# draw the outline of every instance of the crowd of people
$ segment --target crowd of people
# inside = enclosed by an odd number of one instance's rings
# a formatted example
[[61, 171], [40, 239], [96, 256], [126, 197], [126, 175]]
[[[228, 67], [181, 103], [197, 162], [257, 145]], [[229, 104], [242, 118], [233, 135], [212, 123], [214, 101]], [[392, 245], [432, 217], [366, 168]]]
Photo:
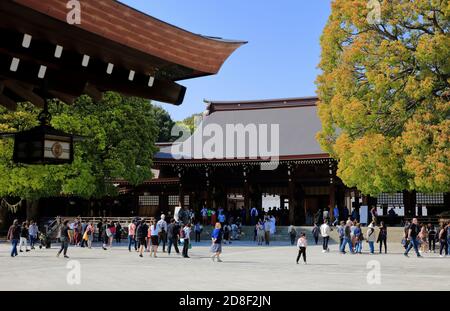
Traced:
[[[240, 218], [226, 213], [221, 209], [212, 212], [210, 220], [206, 207], [200, 211], [201, 219], [191, 218], [189, 213], [179, 215], [166, 221], [166, 217], [163, 213], [158, 220], [152, 219], [147, 220], [136, 217], [124, 229], [118, 221], [101, 220], [97, 222], [82, 220], [79, 216], [71, 221], [57, 218], [56, 237], [62, 245], [57, 253], [58, 258], [62, 253], [66, 259], [69, 245], [91, 249], [95, 240], [101, 243], [101, 248], [105, 251], [113, 247], [113, 240], [120, 244], [123, 238], [127, 238], [129, 252], [135, 251], [141, 258], [147, 251], [151, 257], [157, 257], [158, 250], [161, 245], [162, 251], [171, 254], [173, 250], [185, 258], [189, 258], [188, 251], [192, 247], [191, 234], [195, 233], [195, 243], [200, 242], [204, 226], [209, 225], [210, 221], [215, 221], [210, 236], [212, 257], [213, 261], [221, 262], [222, 245], [238, 239], [242, 224]], [[313, 227], [311, 233], [314, 242], [317, 246], [321, 237], [322, 241], [322, 253], [330, 252], [329, 243], [332, 231], [336, 230], [339, 240], [338, 250], [342, 253], [362, 254], [364, 241], [368, 243], [368, 254], [375, 254], [375, 243], [378, 243], [378, 252], [387, 254], [388, 229], [382, 220], [378, 225], [374, 214], [364, 234], [361, 223], [349, 216], [346, 221], [331, 222], [328, 213], [324, 213], [321, 225], [316, 222]], [[431, 224], [419, 224], [416, 217], [411, 222], [405, 224], [402, 242], [405, 257], [413, 248], [418, 258], [426, 252], [435, 252], [439, 243], [439, 255], [443, 257], [450, 254], [450, 223], [442, 223], [438, 229]], [[40, 248], [44, 247], [49, 248], [47, 232], [41, 232], [36, 222], [32, 220], [21, 223], [15, 219], [8, 232], [8, 240], [12, 243], [11, 257], [18, 256], [19, 252], [28, 252], [35, 249], [36, 241], [40, 241]], [[250, 211], [250, 220], [254, 227], [254, 235], [253, 240], [259, 245], [269, 245], [272, 237], [276, 232], [276, 225], [277, 219], [273, 212], [262, 212], [253, 207]], [[289, 225], [288, 230], [291, 245], [297, 245], [298, 251], [297, 264], [301, 257], [306, 265], [307, 236], [305, 232], [298, 233], [294, 225]]]

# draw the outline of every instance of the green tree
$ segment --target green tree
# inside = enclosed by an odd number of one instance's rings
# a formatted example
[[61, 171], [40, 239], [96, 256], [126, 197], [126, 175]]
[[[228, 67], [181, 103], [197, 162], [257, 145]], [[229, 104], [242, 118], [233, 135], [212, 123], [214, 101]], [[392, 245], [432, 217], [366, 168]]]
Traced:
[[172, 129], [175, 124], [175, 123], [171, 118], [169, 114], [166, 110], [159, 106], [153, 106], [152, 108], [153, 118], [156, 120], [159, 131], [157, 142], [169, 142], [174, 140], [174, 139], [171, 135], [171, 133]]
[[450, 188], [450, 143], [450, 104], [450, 40], [449, 36], [450, 16], [450, 4], [448, 0], [380, 1], [381, 7], [379, 19], [372, 19], [376, 6], [370, 7], [367, 0], [334, 0], [332, 4], [332, 12], [321, 38], [322, 54], [319, 66], [322, 72], [317, 79], [319, 101], [318, 112], [323, 126], [318, 138], [322, 146], [339, 161], [337, 175], [349, 186], [355, 186], [368, 195], [412, 189], [425, 192], [447, 192]]
[[[87, 96], [82, 96], [71, 106], [55, 101], [50, 104], [49, 109], [53, 117], [51, 122], [54, 127], [69, 133], [73, 133], [84, 136], [84, 140], [75, 143], [75, 154], [73, 163], [64, 165], [26, 165], [12, 163], [13, 139], [0, 139], [0, 197], [10, 196], [23, 198], [34, 203], [38, 198], [62, 195], [75, 195], [87, 198], [99, 197], [118, 194], [110, 180], [122, 178], [134, 185], [140, 184], [145, 180], [151, 178], [152, 157], [156, 151], [155, 142], [158, 132], [157, 123], [149, 101], [142, 99], [130, 97], [125, 97], [113, 92], [105, 92], [102, 101], [95, 103]], [[37, 119], [38, 110], [29, 104], [20, 104], [15, 112], [3, 110], [0, 113], [0, 132], [13, 132], [31, 128], [37, 125]]]
[[181, 126], [187, 127], [191, 133], [192, 134], [198, 124], [194, 123], [197, 122], [195, 121], [201, 119], [202, 115], [201, 113], [196, 113], [186, 118], [181, 121], [178, 121], [177, 124]]

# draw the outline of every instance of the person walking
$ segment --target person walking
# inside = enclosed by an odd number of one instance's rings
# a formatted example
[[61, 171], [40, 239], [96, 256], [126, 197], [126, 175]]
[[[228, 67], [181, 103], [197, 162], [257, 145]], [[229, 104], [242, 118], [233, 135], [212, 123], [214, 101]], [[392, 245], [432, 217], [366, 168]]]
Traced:
[[446, 232], [447, 238], [446, 236], [447, 244], [447, 254], [450, 255], [450, 221], [447, 223]]
[[268, 246], [270, 242], [270, 237], [271, 223], [268, 217], [266, 217], [264, 221], [264, 233], [265, 233], [264, 237], [265, 241], [265, 245], [267, 245]]
[[409, 227], [407, 235], [407, 239], [409, 242], [408, 246], [404, 254], [405, 257], [408, 257], [408, 253], [413, 247], [415, 252], [417, 256], [418, 257], [422, 257], [419, 252], [418, 245], [418, 238], [419, 230], [418, 222], [417, 218], [413, 218], [411, 225]]
[[306, 253], [307, 243], [306, 234], [303, 232], [302, 232], [298, 240], [297, 245], [298, 249], [298, 253], [296, 261], [297, 265], [298, 264], [301, 257], [302, 255], [303, 257], [303, 262], [305, 265], [307, 264], [306, 259]]
[[430, 223], [428, 225], [428, 243], [429, 243], [428, 247], [430, 254], [431, 252], [435, 253], [436, 251], [436, 243], [437, 233], [435, 227], [435, 226]]
[[84, 235], [86, 235], [87, 239], [86, 240], [88, 248], [91, 249], [92, 247], [92, 243], [94, 239], [95, 228], [93, 222], [89, 222], [86, 228]]
[[35, 246], [35, 241], [37, 240], [39, 232], [37, 224], [32, 220], [30, 221], [29, 232], [29, 237], [30, 245], [31, 249], [35, 249], [34, 244]]
[[13, 257], [18, 256], [17, 247], [18, 244], [20, 240], [21, 234], [21, 228], [17, 219], [15, 219], [10, 227], [8, 231], [7, 238], [8, 241], [11, 241], [12, 248], [11, 251], [11, 257]]
[[344, 233], [345, 225], [345, 221], [341, 221], [339, 225], [337, 226], [337, 230], [339, 238], [339, 249], [341, 249], [344, 239]]
[[264, 225], [261, 219], [256, 225], [256, 231], [257, 241], [258, 245], [263, 245], [264, 238], [265, 232]]
[[225, 223], [225, 224], [222, 229], [223, 233], [223, 243], [226, 244], [231, 244], [230, 238], [231, 232], [231, 228], [229, 224]]
[[333, 214], [334, 220], [332, 225], [335, 226], [339, 223], [339, 209], [337, 205], [336, 205], [333, 210]]
[[115, 225], [115, 239], [117, 244], [119, 244], [121, 243], [122, 233], [123, 229], [122, 231], [122, 227], [120, 223], [121, 222], [116, 222]]
[[137, 228], [137, 235], [139, 246], [139, 256], [142, 257], [143, 257], [143, 253], [144, 249], [146, 246], [146, 240], [148, 233], [149, 228], [144, 219], [143, 218]]
[[290, 237], [291, 243], [291, 245], [294, 245], [295, 244], [295, 240], [297, 235], [297, 231], [292, 223], [288, 228], [288, 233]]
[[176, 222], [174, 218], [170, 219], [170, 223], [167, 228], [168, 248], [168, 253], [170, 256], [172, 246], [173, 246], [177, 254], [180, 254], [178, 247], [178, 240], [180, 229]]
[[320, 229], [316, 223], [315, 222], [313, 229], [312, 228], [312, 233], [315, 243], [316, 246], [318, 243], [320, 233]]
[[362, 234], [361, 225], [359, 222], [354, 229], [355, 247], [355, 251], [357, 254], [361, 254], [362, 252]]
[[158, 231], [158, 244], [162, 244], [163, 250], [163, 252], [165, 252], [167, 241], [167, 234], [168, 226], [166, 220], [165, 221], [166, 216], [163, 214], [162, 213], [160, 220], [156, 223]]
[[131, 245], [134, 244], [134, 248], [136, 252], [137, 251], [136, 232], [136, 225], [134, 221], [134, 219], [128, 226], [128, 248], [130, 253], [131, 251]]
[[104, 227], [103, 220], [100, 220], [97, 224], [98, 234], [97, 241], [99, 242], [104, 241], [104, 233], [103, 231]]
[[201, 235], [203, 228], [199, 221], [198, 220], [194, 227], [195, 237], [195, 241], [196, 243], [200, 242], [201, 238]]
[[214, 262], [217, 257], [217, 262], [223, 262], [220, 258], [220, 254], [222, 253], [222, 227], [220, 223], [218, 223], [220, 222], [216, 223], [215, 228], [212, 233], [211, 236], [212, 244], [210, 250], [213, 254], [211, 257], [212, 261]]
[[328, 220], [325, 220], [323, 224], [321, 225], [320, 230], [321, 235], [323, 239], [323, 248], [322, 252], [325, 253], [325, 252], [329, 252], [329, 248], [328, 246], [330, 235], [331, 229], [329, 225], [328, 224]]
[[348, 220], [344, 228], [344, 235], [343, 242], [340, 249], [341, 253], [343, 254], [347, 253], [345, 251], [345, 246], [348, 244], [349, 249], [350, 253], [353, 253], [353, 249], [351, 233], [351, 228], [352, 224], [353, 224], [351, 220]]
[[258, 213], [258, 209], [257, 211], [256, 207], [252, 207], [251, 212], [250, 210], [251, 225], [253, 226], [257, 224]]
[[200, 213], [202, 217], [202, 221], [204, 226], [206, 226], [208, 223], [208, 211], [206, 207], [204, 205], [203, 208], [202, 208]]
[[183, 238], [183, 249], [182, 253], [184, 258], [190, 258], [188, 255], [188, 251], [189, 247], [191, 230], [191, 224], [189, 223], [187, 223], [180, 232], [180, 237]]
[[21, 228], [20, 240], [19, 245], [19, 252], [23, 252], [22, 247], [23, 244], [25, 247], [25, 251], [27, 252], [31, 251], [28, 249], [27, 240], [29, 236], [28, 224], [27, 222], [23, 222]]
[[419, 252], [421, 253], [425, 253], [427, 252], [428, 242], [428, 233], [427, 228], [424, 224], [420, 227], [420, 231], [418, 237], [420, 247], [419, 248]]
[[86, 232], [88, 226], [88, 222], [87, 224], [86, 220], [83, 220], [81, 224], [81, 235], [82, 239], [81, 240], [80, 247], [84, 248], [88, 241], [88, 237], [89, 238]]
[[153, 258], [157, 258], [157, 251], [159, 243], [159, 228], [155, 220], [151, 220], [150, 223], [150, 231], [149, 229], [150, 236], [150, 240], [151, 244], [149, 245], [150, 251], [150, 257], [151, 257], [153, 252]]
[[[387, 228], [383, 220], [382, 222], [381, 220], [379, 228], [379, 232], [378, 236], [377, 241], [379, 244], [379, 252], [381, 255], [382, 251], [382, 247], [384, 243], [384, 247], [385, 255], [387, 252]], [[375, 222], [373, 221], [372, 222], [375, 226]]]
[[109, 228], [109, 225], [106, 221], [103, 225], [102, 230], [99, 231], [99, 234], [101, 231], [102, 235], [102, 242], [103, 240], [102, 248], [103, 250], [107, 250], [107, 246], [109, 245], [109, 239], [112, 234]]
[[449, 255], [447, 245], [447, 237], [446, 239], [447, 231], [447, 226], [444, 224], [446, 223], [442, 223], [440, 228], [438, 236], [440, 245], [440, 253], [439, 251], [440, 257], [444, 257], [443, 253], [444, 251], [445, 256]]
[[69, 232], [70, 230], [69, 226], [69, 222], [70, 221], [66, 220], [63, 222], [63, 226], [61, 232], [61, 239], [60, 237], [61, 243], [61, 247], [56, 256], [57, 256], [58, 258], [63, 251], [64, 258], [69, 258], [69, 256], [67, 256], [67, 251], [71, 240]]
[[[374, 254], [374, 243], [376, 239], [375, 238], [375, 223], [372, 219], [372, 222], [369, 224], [367, 232], [367, 237], [366, 239], [369, 245], [370, 254]], [[381, 252], [381, 243], [380, 245], [380, 254]]]

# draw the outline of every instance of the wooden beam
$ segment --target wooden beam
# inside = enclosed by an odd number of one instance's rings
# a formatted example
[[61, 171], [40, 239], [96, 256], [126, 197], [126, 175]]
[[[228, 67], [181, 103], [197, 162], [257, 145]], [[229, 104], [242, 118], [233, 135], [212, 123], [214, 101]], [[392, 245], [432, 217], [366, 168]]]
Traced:
[[91, 97], [94, 101], [94, 102], [98, 102], [102, 100], [103, 94], [96, 86], [91, 83], [87, 82], [85, 87], [84, 92]]
[[50, 91], [49, 93], [53, 96], [60, 100], [61, 101], [67, 104], [73, 104], [74, 100], [75, 102], [76, 97], [71, 96], [64, 93], [59, 92], [55, 91]]
[[28, 101], [32, 103], [36, 106], [42, 108], [44, 107], [44, 99], [35, 93], [33, 91], [33, 86], [18, 82], [17, 81], [7, 80], [8, 81], [4, 81], [5, 86], [17, 95], [27, 101]]
[[16, 102], [12, 100], [8, 97], [2, 94], [0, 94], [0, 105], [1, 105], [5, 107], [10, 110], [15, 111], [17, 108], [17, 104]]

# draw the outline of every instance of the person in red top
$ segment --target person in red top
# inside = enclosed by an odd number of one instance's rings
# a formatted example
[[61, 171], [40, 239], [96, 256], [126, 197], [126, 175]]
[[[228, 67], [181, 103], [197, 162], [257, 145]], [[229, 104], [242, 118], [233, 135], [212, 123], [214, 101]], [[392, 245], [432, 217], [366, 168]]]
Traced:
[[214, 226], [215, 226], [216, 222], [217, 222], [217, 218], [216, 211], [213, 209], [212, 208], [211, 215], [211, 225]]

